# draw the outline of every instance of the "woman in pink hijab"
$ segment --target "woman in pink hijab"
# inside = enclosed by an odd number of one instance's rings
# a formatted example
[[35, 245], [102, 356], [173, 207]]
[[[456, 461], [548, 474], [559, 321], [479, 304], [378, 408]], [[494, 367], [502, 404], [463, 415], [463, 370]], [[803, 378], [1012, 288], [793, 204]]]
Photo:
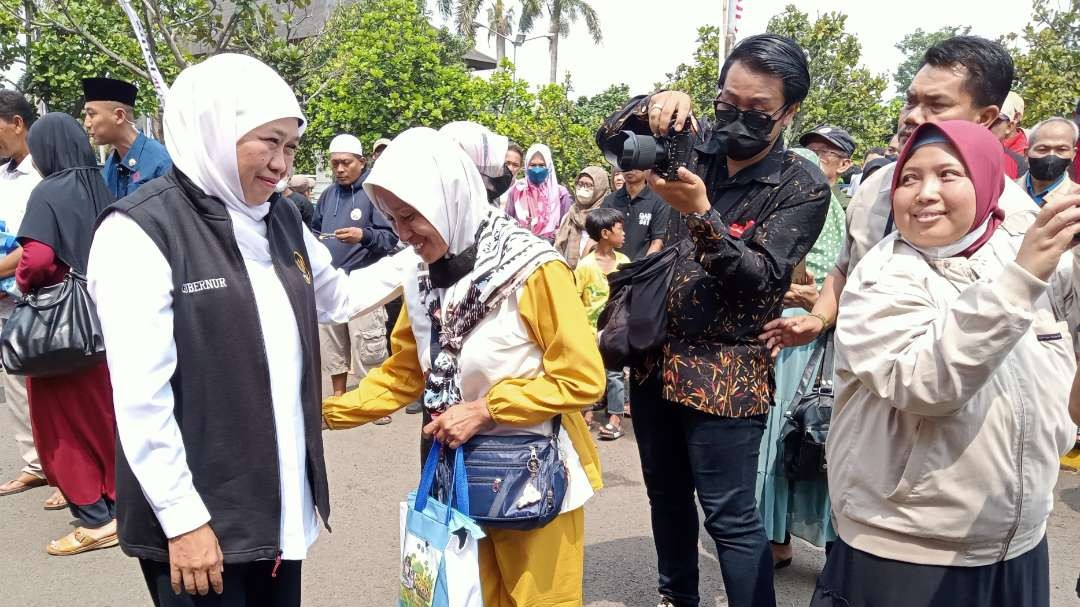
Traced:
[[819, 580], [811, 607], [849, 605], [950, 607], [956, 605], [1007, 605], [1011, 607], [1050, 607], [1049, 568], [1046, 532], [1061, 455], [1072, 447], [1076, 435], [1066, 407], [1075, 366], [1077, 328], [1080, 324], [1080, 261], [1073, 246], [1080, 229], [1080, 196], [1049, 203], [1038, 212], [1002, 214], [997, 203], [1005, 185], [999, 141], [984, 127], [964, 120], [918, 126], [897, 161], [891, 198], [897, 231], [880, 242], [855, 267], [842, 294], [835, 332], [835, 375], [821, 380], [835, 396], [826, 448], [829, 490], [837, 536]]
[[506, 210], [508, 215], [534, 234], [553, 242], [563, 217], [572, 205], [573, 201], [567, 189], [558, 183], [550, 149], [546, 145], [537, 143], [529, 148], [525, 156], [527, 162], [525, 178], [521, 180], [511, 189], [509, 202]]

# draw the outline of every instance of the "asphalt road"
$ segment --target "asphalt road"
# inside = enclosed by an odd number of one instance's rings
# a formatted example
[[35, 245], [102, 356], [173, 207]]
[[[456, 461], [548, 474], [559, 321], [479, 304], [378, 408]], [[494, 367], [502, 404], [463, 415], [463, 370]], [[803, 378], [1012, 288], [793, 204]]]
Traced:
[[[391, 425], [328, 433], [326, 443], [332, 500], [332, 533], [323, 532], [304, 566], [304, 605], [319, 607], [388, 607], [394, 604], [397, 579], [399, 501], [417, 482], [419, 418], [400, 412]], [[89, 607], [150, 605], [136, 562], [115, 549], [70, 557], [49, 557], [44, 549], [47, 542], [69, 531], [75, 520], [66, 512], [43, 512], [40, 504], [49, 494], [48, 489], [38, 489], [15, 496], [0, 498], [0, 528], [3, 556], [0, 560], [0, 606], [31, 606], [74, 605]], [[586, 539], [585, 604], [591, 606], [655, 606], [655, 564], [646, 499], [632, 432], [617, 442], [600, 444], [606, 486], [586, 507]], [[1050, 528], [1053, 606], [1080, 605], [1074, 591], [1080, 563], [1080, 473], [1062, 472], [1057, 491], [1059, 500]], [[807, 605], [817, 571], [824, 563], [824, 552], [797, 542], [794, 566], [777, 574], [778, 606]], [[726, 605], [713, 544], [703, 532], [699, 549], [703, 606]], [[0, 416], [0, 478], [11, 478], [19, 468], [6, 412]]]

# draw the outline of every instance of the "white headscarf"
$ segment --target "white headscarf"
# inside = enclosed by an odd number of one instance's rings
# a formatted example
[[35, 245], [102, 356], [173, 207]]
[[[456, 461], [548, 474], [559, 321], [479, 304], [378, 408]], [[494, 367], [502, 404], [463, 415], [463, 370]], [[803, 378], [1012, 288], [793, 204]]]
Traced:
[[163, 123], [166, 147], [175, 166], [205, 193], [221, 200], [227, 208], [239, 246], [245, 257], [267, 262], [270, 258], [264, 219], [270, 208], [269, 202], [253, 206], [245, 203], [236, 158], [236, 142], [252, 129], [281, 118], [294, 117], [299, 120], [302, 134], [305, 120], [297, 99], [289, 86], [272, 68], [253, 58], [237, 54], [220, 54], [182, 70], [172, 86], [165, 101]]
[[370, 199], [385, 213], [385, 207], [375, 194], [374, 185], [384, 188], [414, 208], [433, 225], [449, 246], [449, 254], [457, 255], [472, 245], [481, 222], [492, 214], [483, 181], [474, 163], [453, 140], [430, 128], [412, 128], [399, 135], [384, 151], [363, 186]]
[[493, 132], [478, 123], [465, 121], [449, 122], [438, 131], [449, 137], [459, 144], [482, 174], [492, 178], [496, 178], [502, 176], [505, 170], [505, 159], [509, 144], [509, 138]]

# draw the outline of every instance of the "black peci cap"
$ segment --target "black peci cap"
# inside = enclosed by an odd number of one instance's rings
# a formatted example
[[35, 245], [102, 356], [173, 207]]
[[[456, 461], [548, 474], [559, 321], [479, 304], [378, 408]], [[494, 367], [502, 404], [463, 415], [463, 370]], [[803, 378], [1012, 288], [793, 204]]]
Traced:
[[82, 79], [85, 101], [111, 101], [131, 106], [135, 106], [138, 90], [134, 84], [116, 79], [100, 78], [86, 78]]
[[846, 130], [834, 126], [822, 125], [802, 136], [799, 141], [800, 145], [805, 146], [815, 137], [823, 139], [830, 145], [840, 150], [848, 157], [852, 156], [856, 148], [856, 144], [853, 138]]

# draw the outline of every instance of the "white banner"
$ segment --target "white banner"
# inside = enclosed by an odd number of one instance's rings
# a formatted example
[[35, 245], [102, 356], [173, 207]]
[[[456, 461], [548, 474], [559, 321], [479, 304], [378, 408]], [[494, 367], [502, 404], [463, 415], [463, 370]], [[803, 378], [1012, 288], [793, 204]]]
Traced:
[[150, 78], [159, 100], [163, 105], [168, 88], [163, 78], [154, 59], [147, 36], [137, 15], [130, 4], [129, 0], [117, 0], [126, 14], [133, 28], [136, 38], [140, 45]]

